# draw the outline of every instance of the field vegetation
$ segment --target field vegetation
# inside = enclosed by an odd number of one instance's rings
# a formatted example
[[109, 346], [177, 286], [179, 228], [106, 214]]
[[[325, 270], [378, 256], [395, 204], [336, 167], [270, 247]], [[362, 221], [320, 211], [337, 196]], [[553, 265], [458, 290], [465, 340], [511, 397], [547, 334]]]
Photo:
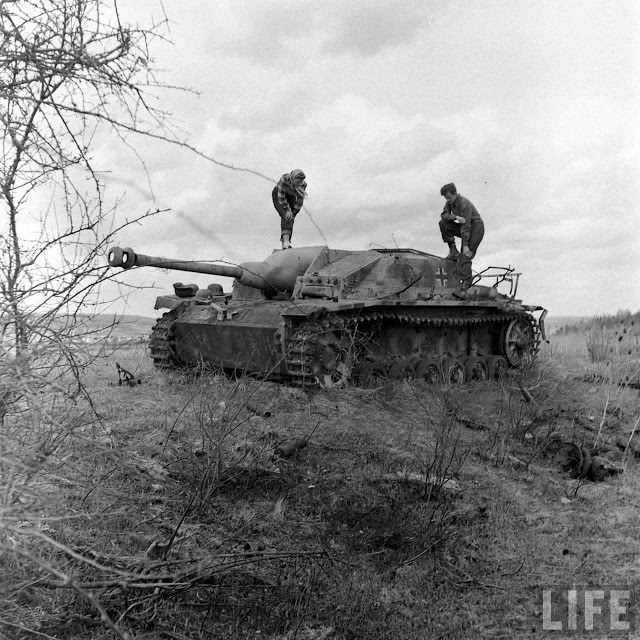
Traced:
[[[156, 93], [171, 88], [156, 79], [151, 44], [166, 39], [165, 20], [144, 29], [121, 23], [117, 2], [35, 0], [28, 3], [0, 2], [4, 30], [1, 50], [4, 94], [0, 235], [0, 640], [55, 640], [261, 638], [276, 640], [542, 637], [542, 588], [551, 586], [632, 584], [637, 578], [636, 496], [638, 489], [638, 314], [575, 325], [557, 332], [536, 365], [497, 381], [465, 385], [428, 385], [412, 379], [371, 388], [303, 389], [205, 369], [160, 374], [152, 368], [146, 343], [138, 340], [138, 319], [113, 318], [98, 326], [84, 313], [98, 309], [100, 286], [115, 277], [103, 261], [116, 233], [158, 211], [117, 223], [120, 197], [108, 198], [93, 159], [98, 142], [118, 140], [134, 151], [140, 135], [188, 149], [217, 166], [234, 169], [189, 145], [175, 130]], [[557, 455], [565, 441], [604, 455], [617, 471], [597, 482], [562, 470]], [[271, 180], [253, 169], [238, 168], [262, 179]]]
[[[542, 588], [578, 585], [620, 586], [637, 581], [637, 511], [640, 402], [636, 383], [639, 364], [637, 314], [609, 326], [599, 321], [554, 333], [536, 365], [499, 381], [453, 386], [407, 381], [366, 389], [308, 390], [205, 370], [162, 374], [153, 370], [144, 344], [121, 345], [81, 370], [81, 387], [76, 394], [42, 396], [39, 410], [20, 400], [5, 407], [0, 436], [0, 639], [212, 638], [329, 639], [374, 638], [542, 638]], [[557, 451], [563, 441], [594, 448], [621, 471], [598, 482], [572, 477], [558, 464]], [[132, 384], [120, 384], [115, 362], [133, 374]]]

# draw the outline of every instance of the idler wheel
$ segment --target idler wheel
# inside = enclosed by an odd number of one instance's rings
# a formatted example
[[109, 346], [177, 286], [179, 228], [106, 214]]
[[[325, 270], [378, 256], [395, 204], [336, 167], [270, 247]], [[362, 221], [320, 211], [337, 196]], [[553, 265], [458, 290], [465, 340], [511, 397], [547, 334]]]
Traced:
[[478, 382], [485, 381], [489, 378], [488, 371], [488, 367], [486, 362], [483, 358], [477, 357], [469, 357], [465, 363], [465, 380], [468, 382]]
[[504, 327], [501, 338], [502, 349], [507, 360], [510, 365], [516, 367], [521, 365], [526, 355], [532, 352], [535, 342], [534, 328], [527, 318], [521, 317], [513, 320]]

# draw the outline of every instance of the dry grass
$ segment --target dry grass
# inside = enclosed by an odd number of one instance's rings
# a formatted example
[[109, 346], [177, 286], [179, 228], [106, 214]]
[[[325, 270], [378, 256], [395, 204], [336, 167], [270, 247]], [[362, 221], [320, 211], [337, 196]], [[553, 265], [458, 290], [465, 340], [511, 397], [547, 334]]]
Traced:
[[[93, 405], [59, 406], [54, 423], [32, 424], [28, 415], [7, 415], [2, 440], [0, 541], [3, 581], [0, 587], [0, 638], [270, 638], [274, 640], [376, 638], [533, 638], [541, 636], [541, 588], [551, 584], [624, 584], [634, 578], [631, 560], [640, 550], [635, 533], [633, 496], [639, 487], [633, 447], [622, 448], [638, 419], [637, 390], [617, 384], [612, 378], [590, 378], [588, 353], [557, 353], [567, 345], [555, 344], [537, 368], [502, 382], [452, 388], [401, 383], [377, 390], [306, 391], [248, 379], [232, 380], [215, 373], [162, 375], [152, 371], [144, 349], [123, 349], [85, 373]], [[599, 446], [625, 468], [625, 473], [604, 483], [586, 483], [566, 477], [553, 461], [553, 447], [561, 439]], [[293, 438], [306, 438], [308, 444], [289, 459], [274, 455], [279, 444]], [[144, 383], [136, 387], [117, 387], [116, 360]], [[261, 417], [246, 405], [269, 406], [271, 417]]]

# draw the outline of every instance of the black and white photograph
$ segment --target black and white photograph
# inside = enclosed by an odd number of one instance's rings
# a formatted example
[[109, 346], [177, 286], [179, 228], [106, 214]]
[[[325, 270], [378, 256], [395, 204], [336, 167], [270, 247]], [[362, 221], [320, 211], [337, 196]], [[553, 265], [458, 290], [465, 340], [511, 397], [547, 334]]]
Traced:
[[635, 0], [180, 0], [0, 0], [0, 636], [0, 640], [502, 640], [637, 638], [640, 630], [640, 234], [640, 4]]

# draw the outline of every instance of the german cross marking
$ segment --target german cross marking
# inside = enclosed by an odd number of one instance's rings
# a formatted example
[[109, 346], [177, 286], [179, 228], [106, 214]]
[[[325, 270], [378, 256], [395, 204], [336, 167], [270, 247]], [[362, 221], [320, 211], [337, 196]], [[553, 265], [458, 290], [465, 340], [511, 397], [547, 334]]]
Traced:
[[437, 270], [437, 276], [436, 278], [439, 286], [445, 287], [447, 285], [448, 281], [448, 275], [444, 269], [442, 268], [444, 267], [438, 267]]

